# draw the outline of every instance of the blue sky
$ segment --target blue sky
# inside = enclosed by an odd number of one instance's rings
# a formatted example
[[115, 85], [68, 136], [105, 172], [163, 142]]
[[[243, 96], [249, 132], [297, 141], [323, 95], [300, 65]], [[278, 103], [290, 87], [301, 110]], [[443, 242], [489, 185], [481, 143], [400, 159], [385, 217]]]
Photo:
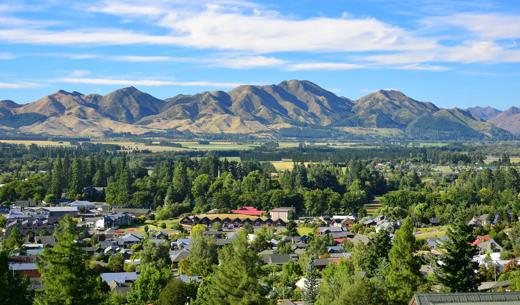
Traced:
[[67, 1], [61, 0], [23, 1], [0, 0], [0, 99], [11, 99], [20, 103], [29, 102], [60, 89], [85, 93], [107, 93], [118, 88], [133, 85], [158, 97], [165, 98], [181, 93], [193, 93], [205, 90], [227, 90], [239, 84], [274, 84], [286, 79], [308, 79], [342, 96], [357, 98], [379, 89], [397, 89], [416, 99], [433, 102], [442, 107], [492, 106], [503, 109], [520, 104], [517, 91], [520, 86], [520, 6], [519, 1], [477, 0], [321, 0], [278, 1], [198, 0], [111, 0]]

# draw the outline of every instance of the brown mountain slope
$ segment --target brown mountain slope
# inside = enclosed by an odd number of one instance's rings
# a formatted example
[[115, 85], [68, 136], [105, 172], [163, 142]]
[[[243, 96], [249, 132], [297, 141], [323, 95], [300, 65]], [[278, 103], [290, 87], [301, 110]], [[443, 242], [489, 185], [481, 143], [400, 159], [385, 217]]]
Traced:
[[426, 114], [432, 114], [440, 109], [433, 104], [426, 102], [420, 102], [411, 98], [396, 90], [380, 90], [356, 100], [353, 110], [356, 118], [360, 123], [361, 126], [368, 127], [391, 128], [403, 128], [411, 122], [417, 117]]
[[516, 107], [511, 107], [501, 113], [495, 117], [490, 119], [489, 122], [500, 128], [504, 129], [516, 135], [520, 135], [520, 108]]
[[139, 90], [134, 87], [129, 87], [127, 88], [119, 89], [97, 100], [98, 109], [101, 113], [110, 118], [117, 121], [129, 123], [133, 123], [146, 116], [158, 114], [161, 110], [165, 102]]
[[495, 108], [489, 106], [485, 107], [481, 107], [477, 106], [478, 107], [471, 107], [467, 109], [468, 112], [472, 114], [475, 118], [487, 121], [495, 117], [501, 113], [502, 111], [499, 110]]

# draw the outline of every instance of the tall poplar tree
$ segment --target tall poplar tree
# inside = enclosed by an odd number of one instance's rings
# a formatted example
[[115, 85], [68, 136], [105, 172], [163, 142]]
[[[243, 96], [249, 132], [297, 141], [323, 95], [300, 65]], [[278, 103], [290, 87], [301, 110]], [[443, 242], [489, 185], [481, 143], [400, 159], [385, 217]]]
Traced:
[[56, 245], [52, 248], [46, 248], [37, 267], [42, 275], [43, 290], [36, 297], [35, 304], [40, 305], [76, 305], [99, 304], [104, 301], [106, 295], [102, 288], [102, 280], [94, 271], [88, 267], [88, 255], [83, 251], [81, 243], [78, 243], [79, 233], [76, 222], [70, 216], [66, 216], [59, 224], [54, 236], [56, 240]]
[[68, 191], [67, 196], [70, 199], [75, 199], [77, 195], [81, 194], [82, 192], [82, 170], [81, 161], [77, 158], [76, 158], [72, 161], [71, 170], [71, 175], [70, 173], [71, 178], [69, 183], [69, 187]]
[[423, 278], [420, 272], [420, 264], [418, 260], [414, 255], [416, 248], [416, 241], [413, 233], [414, 227], [410, 218], [406, 218], [403, 222], [401, 228], [397, 230], [392, 241], [392, 247], [389, 253], [389, 266], [385, 276], [385, 281], [387, 289], [387, 293], [389, 304], [407, 304], [422, 282]]
[[54, 160], [53, 165], [51, 172], [50, 183], [49, 188], [47, 194], [52, 196], [55, 198], [61, 198], [61, 193], [62, 195], [64, 181], [63, 172], [62, 162], [60, 157], [59, 157]]
[[475, 238], [472, 234], [471, 229], [465, 222], [458, 221], [449, 228], [447, 234], [447, 239], [443, 245], [446, 251], [439, 260], [443, 263], [438, 265], [438, 279], [441, 284], [452, 292], [471, 292], [476, 291], [480, 283], [480, 276], [478, 272], [479, 267], [478, 263], [472, 260], [474, 256], [478, 254], [478, 248], [471, 244]]

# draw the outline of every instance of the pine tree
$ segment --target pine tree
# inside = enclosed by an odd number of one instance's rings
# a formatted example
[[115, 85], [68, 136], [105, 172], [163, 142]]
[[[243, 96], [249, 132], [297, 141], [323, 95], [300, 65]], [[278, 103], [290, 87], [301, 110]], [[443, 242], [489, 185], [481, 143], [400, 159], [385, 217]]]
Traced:
[[81, 161], [77, 158], [76, 158], [72, 161], [71, 170], [71, 178], [69, 183], [69, 187], [68, 191], [67, 196], [70, 199], [75, 199], [78, 195], [82, 193], [82, 180]]
[[318, 293], [318, 284], [316, 276], [316, 271], [314, 265], [314, 261], [311, 257], [308, 261], [306, 273], [306, 279], [304, 287], [304, 293], [303, 297], [305, 305], [313, 305], [316, 301]]
[[448, 230], [447, 239], [443, 245], [446, 251], [439, 260], [443, 263], [438, 265], [438, 278], [439, 282], [452, 292], [469, 292], [476, 291], [480, 283], [480, 276], [478, 272], [478, 263], [472, 260], [474, 256], [478, 254], [478, 249], [471, 244], [475, 238], [472, 234], [470, 227], [461, 221], [454, 223]]
[[79, 232], [76, 222], [69, 216], [66, 216], [59, 224], [54, 236], [56, 240], [56, 245], [52, 248], [46, 248], [37, 267], [42, 275], [43, 290], [36, 297], [35, 304], [40, 305], [51, 305], [72, 304], [76, 305], [99, 304], [105, 299], [105, 294], [102, 289], [102, 279], [92, 271], [88, 266], [88, 256], [82, 249], [82, 245], [78, 242]]
[[221, 252], [219, 257], [220, 263], [215, 269], [214, 273], [203, 283], [199, 289], [204, 291], [204, 293], [198, 293], [197, 303], [207, 305], [247, 304], [252, 305], [259, 305], [268, 303], [265, 297], [266, 292], [262, 288], [258, 280], [262, 276], [261, 263], [257, 253], [248, 247], [247, 235], [245, 231], [241, 231], [239, 237], [235, 238], [230, 246], [225, 247]]
[[414, 227], [410, 218], [406, 218], [403, 222], [401, 228], [397, 230], [392, 241], [392, 247], [389, 253], [389, 267], [386, 273], [385, 279], [388, 295], [388, 300], [390, 304], [407, 304], [422, 282], [422, 276], [420, 272], [420, 264], [418, 260], [414, 255], [416, 239], [413, 233]]

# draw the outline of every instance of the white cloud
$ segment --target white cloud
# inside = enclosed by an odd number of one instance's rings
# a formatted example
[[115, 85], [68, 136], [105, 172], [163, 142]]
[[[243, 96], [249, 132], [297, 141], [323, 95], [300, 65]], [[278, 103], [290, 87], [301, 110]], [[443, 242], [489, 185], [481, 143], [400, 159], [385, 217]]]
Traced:
[[102, 78], [63, 78], [63, 79], [54, 80], [58, 82], [77, 84], [102, 85], [134, 86], [148, 86], [152, 87], [173, 86], [200, 87], [235, 87], [241, 85], [241, 83], [227, 82], [196, 81], [175, 81], [155, 80], [151, 79], [129, 80], [124, 79]]
[[106, 56], [101, 58], [109, 59], [117, 61], [130, 62], [165, 62], [179, 60], [179, 58], [172, 57], [168, 56], [143, 56], [127, 55], [124, 55], [120, 56]]
[[513, 39], [520, 38], [520, 16], [516, 15], [491, 13], [482, 13], [478, 14], [474, 13], [461, 13], [452, 15], [431, 17], [420, 20], [422, 24], [430, 28], [438, 29], [462, 28], [485, 40], [490, 40]]
[[364, 68], [364, 66], [362, 65], [350, 63], [334, 62], [311, 62], [309, 63], [298, 63], [292, 64], [288, 66], [288, 70], [292, 71], [311, 70], [348, 70]]
[[0, 82], [0, 89], [22, 89], [33, 88], [41, 86], [41, 85], [37, 83], [27, 82]]
[[70, 76], [73, 77], [83, 77], [91, 74], [93, 72], [86, 70], [74, 70], [70, 72]]
[[207, 59], [207, 62], [213, 63], [215, 65], [229, 68], [240, 69], [262, 67], [279, 66], [285, 63], [285, 61], [274, 57], [258, 56], [237, 56], [239, 57], [225, 58], [219, 58]]
[[259, 53], [288, 52], [344, 51], [349, 52], [381, 50], [414, 50], [432, 48], [436, 43], [433, 39], [416, 37], [402, 28], [390, 25], [373, 18], [329, 18], [325, 17], [301, 19], [290, 18], [271, 11], [256, 10], [248, 13], [241, 10], [230, 10], [218, 5], [208, 7], [201, 11], [189, 11], [167, 10], [161, 15], [162, 7], [153, 8], [148, 4], [130, 8], [123, 2], [113, 2], [104, 10], [120, 16], [125, 15], [132, 16], [140, 10], [153, 12], [150, 16], [158, 18], [149, 24], [167, 29], [168, 33], [162, 35], [137, 32], [129, 29], [85, 28], [75, 28], [62, 30], [38, 29], [23, 27], [16, 27], [0, 30], [0, 40], [19, 43], [63, 45], [67, 44], [92, 45], [117, 45], [140, 44], [173, 45], [198, 48], [254, 52]]
[[17, 58], [13, 55], [15, 54], [9, 53], [0, 53], [0, 60], [7, 60]]

